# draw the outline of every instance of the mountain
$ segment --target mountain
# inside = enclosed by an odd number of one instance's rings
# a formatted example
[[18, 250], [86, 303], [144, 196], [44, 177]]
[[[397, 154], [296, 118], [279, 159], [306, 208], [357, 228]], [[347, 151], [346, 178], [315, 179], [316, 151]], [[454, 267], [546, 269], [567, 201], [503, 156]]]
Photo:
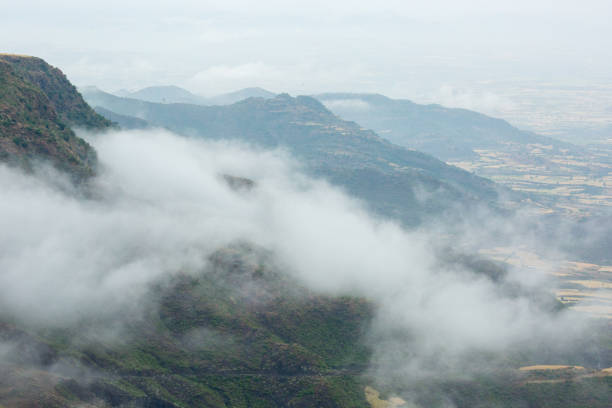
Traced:
[[[0, 406], [64, 407], [88, 403], [92, 406], [153, 407], [237, 407], [250, 406], [273, 407], [367, 407], [359, 374], [364, 371], [369, 354], [361, 335], [373, 312], [371, 304], [359, 298], [322, 296], [308, 291], [279, 271], [266, 264], [265, 257], [259, 250], [242, 245], [222, 249], [211, 256], [211, 268], [195, 276], [179, 275], [166, 285], [153, 289], [152, 296], [159, 301], [159, 306], [151, 309], [143, 318], [130, 321], [122, 334], [128, 340], [120, 343], [80, 337], [93, 322], [85, 322], [77, 329], [62, 329], [49, 332], [23, 329], [12, 324], [0, 324], [0, 339], [19, 341], [20, 347], [0, 372]], [[66, 373], [80, 373], [76, 378]]]
[[226, 105], [235, 103], [239, 101], [253, 97], [272, 98], [275, 94], [266, 90], [257, 87], [247, 88], [232, 92], [209, 97], [205, 97], [194, 94], [185, 89], [171, 85], [169, 86], [156, 86], [148, 87], [132, 92], [123, 90], [116, 93], [117, 96], [140, 100], [149, 102], [170, 104], [171, 103], [184, 103], [202, 105]]
[[[368, 396], [374, 391], [368, 386], [376, 381], [367, 370], [372, 351], [364, 333], [372, 322], [375, 306], [365, 299], [347, 296], [337, 297], [318, 294], [305, 288], [271, 263], [265, 251], [245, 244], [238, 244], [221, 249], [211, 255], [209, 268], [196, 274], [178, 274], [168, 282], [152, 288], [150, 295], [157, 303], [141, 317], [127, 320], [121, 328], [104, 322], [84, 321], [76, 327], [47, 330], [23, 327], [10, 321], [0, 321], [0, 339], [12, 346], [12, 352], [4, 354], [0, 367], [0, 406], [11, 407], [161, 407], [166, 408], [199, 407], [300, 407], [359, 408], [393, 406]], [[612, 377], [604, 374], [582, 375], [566, 371], [525, 374], [512, 369], [473, 378], [422, 380], [403, 390], [419, 407], [445, 407], [450, 403], [459, 408], [479, 406], [592, 407], [608, 407]], [[519, 362], [530, 358], [519, 354]], [[121, 336], [121, 342], [112, 336]]]
[[32, 166], [34, 160], [50, 161], [58, 168], [67, 171], [78, 179], [92, 175], [96, 162], [95, 152], [85, 141], [74, 134], [70, 127], [82, 127], [88, 129], [103, 129], [111, 125], [109, 121], [93, 111], [59, 69], [52, 67], [41, 59], [32, 57], [0, 54], [0, 160], [28, 168]]
[[322, 94], [315, 97], [342, 118], [354, 121], [377, 132], [392, 142], [404, 147], [426, 152], [446, 162], [491, 180], [521, 195], [526, 200], [530, 200], [541, 213], [553, 213], [577, 219], [582, 217], [601, 216], [606, 217], [612, 207], [612, 187], [608, 181], [612, 162], [609, 150], [601, 146], [579, 146], [515, 128], [505, 121], [464, 109], [451, 109], [436, 105], [420, 105], [407, 100], [394, 100], [381, 95], [340, 93], [336, 94]]
[[366, 201], [378, 213], [399, 218], [408, 224], [417, 224], [425, 214], [438, 214], [459, 203], [493, 202], [497, 195], [495, 184], [461, 169], [446, 164], [426, 154], [406, 149], [393, 144], [352, 122], [345, 121], [334, 115], [314, 98], [304, 96], [294, 97], [282, 94], [270, 99], [250, 98], [231, 105], [209, 107], [185, 104], [157, 104], [126, 98], [121, 98], [99, 91], [83, 92], [89, 103], [123, 115], [136, 116], [155, 126], [165, 127], [180, 134], [215, 139], [237, 139], [268, 148], [285, 147], [306, 163], [313, 174], [324, 177]]
[[109, 127], [110, 123], [102, 117], [94, 112], [92, 108], [85, 102], [76, 88], [59, 69], [51, 66], [40, 58], [20, 56], [5, 54], [0, 54], [0, 59], [10, 64], [17, 75], [21, 76], [24, 80], [40, 88], [47, 97], [50, 103], [57, 113], [60, 119], [72, 127], [82, 127], [91, 130], [99, 130]]
[[509, 144], [518, 144], [522, 145], [533, 144], [551, 145], [557, 149], [577, 149], [576, 146], [530, 132], [517, 129], [504, 120], [490, 117], [470, 110], [444, 107], [436, 104], [428, 105], [417, 104], [407, 100], [393, 99], [377, 94], [327, 93], [314, 96], [331, 111], [345, 119], [355, 121], [363, 126], [374, 130], [392, 142], [402, 146], [425, 152], [445, 161], [457, 161], [473, 159], [478, 156], [477, 150], [483, 149], [500, 150], [507, 149]]
[[204, 98], [196, 95], [182, 88], [175, 86], [151, 86], [133, 92], [125, 91], [118, 93], [121, 96], [150, 102], [161, 103], [184, 103], [203, 104]]

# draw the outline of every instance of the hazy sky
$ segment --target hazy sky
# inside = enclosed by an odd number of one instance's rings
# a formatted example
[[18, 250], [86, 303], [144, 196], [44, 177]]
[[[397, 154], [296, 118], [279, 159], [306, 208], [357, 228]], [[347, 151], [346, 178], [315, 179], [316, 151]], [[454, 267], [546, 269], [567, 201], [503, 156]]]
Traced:
[[204, 94], [213, 94], [249, 86], [261, 86], [277, 92], [310, 93], [325, 91], [377, 91], [393, 96], [411, 97], [436, 93], [445, 86], [466, 86], [504, 80], [549, 80], [582, 83], [609, 81], [612, 70], [612, 2], [608, 0], [517, 0], [510, 2], [480, 0], [380, 1], [208, 1], [154, 1], [0, 0], [0, 34], [2, 51], [37, 55], [60, 67], [76, 85], [97, 85], [109, 91], [158, 84], [176, 84]]

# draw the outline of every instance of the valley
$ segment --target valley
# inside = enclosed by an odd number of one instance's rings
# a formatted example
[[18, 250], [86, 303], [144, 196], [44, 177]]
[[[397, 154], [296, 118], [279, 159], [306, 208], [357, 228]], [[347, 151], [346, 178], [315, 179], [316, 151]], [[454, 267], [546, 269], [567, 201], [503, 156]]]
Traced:
[[481, 249], [481, 253], [489, 258], [523, 269], [538, 271], [545, 271], [552, 279], [553, 290], [558, 300], [576, 311], [588, 314], [596, 318], [612, 319], [612, 265], [603, 265], [565, 260], [561, 262], [543, 258], [526, 248], [499, 248]]
[[[583, 257], [571, 252], [552, 260], [521, 242], [527, 232], [552, 242], [567, 231], [550, 231], [560, 220], [601, 216], [609, 203], [608, 157], [571, 146], [517, 130], [501, 121], [478, 114], [369, 96], [367, 101], [393, 107], [394, 132], [380, 133], [405, 138], [406, 109], [414, 110], [410, 119], [423, 152], [384, 139], [365, 125], [331, 112], [329, 98], [269, 94], [255, 88], [256, 96], [230, 103], [245, 92], [226, 94], [227, 106], [169, 103], [163, 93], [169, 89], [178, 98], [195, 98], [170, 86], [147, 94], [153, 102], [111, 95], [92, 88], [83, 92], [93, 111], [60, 70], [38, 58], [0, 55], [2, 126], [0, 180], [4, 193], [0, 215], [0, 291], [0, 407], [299, 407], [473, 407], [477, 406], [608, 407], [611, 387], [612, 270], [604, 240], [581, 240]], [[516, 230], [509, 238], [513, 245], [497, 245], [497, 237], [475, 248], [466, 244], [481, 233], [465, 222], [477, 222], [484, 232], [495, 235], [494, 225], [512, 224], [520, 211], [529, 211], [529, 221], [544, 222], [543, 230]], [[568, 238], [595, 231], [589, 223], [576, 225]], [[27, 143], [13, 140], [17, 131]], [[432, 155], [442, 153], [450, 165]], [[578, 247], [570, 238], [560, 243]]]
[[556, 213], [578, 217], [582, 217], [609, 213], [612, 206], [612, 156], [607, 152], [600, 150], [596, 152], [588, 150], [581, 154], [573, 154], [567, 150], [555, 151], [551, 145], [530, 144], [518, 146], [509, 143], [501, 150], [474, 149], [477, 157], [471, 160], [448, 162], [453, 165], [474, 173], [491, 179], [516, 191], [524, 193], [542, 213]]

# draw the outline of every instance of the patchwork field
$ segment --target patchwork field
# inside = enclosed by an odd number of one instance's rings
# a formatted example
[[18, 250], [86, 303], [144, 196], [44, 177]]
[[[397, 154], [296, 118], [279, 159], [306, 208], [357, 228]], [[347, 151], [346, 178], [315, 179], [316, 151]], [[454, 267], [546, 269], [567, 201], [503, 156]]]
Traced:
[[449, 162], [451, 164], [495, 181], [515, 191], [523, 193], [526, 201], [530, 201], [540, 213], [556, 213], [574, 216], [586, 216], [604, 213], [612, 209], [612, 149], [608, 150], [601, 147], [594, 147], [571, 153], [566, 149], [556, 149], [551, 146], [537, 144], [523, 145], [508, 143], [504, 151], [488, 150], [480, 149], [475, 152], [480, 156], [470, 161]]
[[515, 249], [498, 247], [480, 251], [481, 253], [495, 260], [504, 262], [516, 267], [530, 269], [537, 273], [544, 273], [552, 277], [556, 296], [562, 303], [566, 304], [573, 310], [598, 318], [612, 319], [612, 266], [569, 261], [559, 262], [544, 259], [527, 249]]
[[477, 110], [492, 116], [502, 118], [520, 128], [574, 143], [582, 144], [591, 142], [604, 136], [612, 137], [612, 86], [609, 79], [587, 82], [580, 80], [568, 80], [547, 82], [523, 80], [490, 81], [471, 84], [470, 88], [475, 95], [479, 94], [493, 93], [498, 99], [498, 103], [476, 105], [462, 104], [452, 100], [448, 101], [430, 98], [423, 98], [422, 103], [439, 103]]

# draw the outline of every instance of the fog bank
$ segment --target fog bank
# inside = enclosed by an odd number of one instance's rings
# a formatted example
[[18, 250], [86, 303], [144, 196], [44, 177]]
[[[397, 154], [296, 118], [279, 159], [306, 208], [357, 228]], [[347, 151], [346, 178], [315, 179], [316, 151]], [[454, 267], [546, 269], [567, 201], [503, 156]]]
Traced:
[[[1, 165], [0, 236], [0, 308], [2, 314], [38, 327], [72, 327], [84, 321], [114, 322], [136, 316], [156, 304], [149, 295], [151, 285], [161, 283], [178, 273], [203, 273], [211, 253], [237, 241], [249, 242], [269, 250], [283, 270], [317, 292], [368, 297], [376, 306], [377, 312], [368, 337], [374, 348], [373, 368], [399, 373], [444, 369], [474, 352], [500, 352], [529, 341], [553, 341], [561, 335], [570, 342], [581, 333], [584, 324], [568, 312], [553, 312], [549, 303], [541, 301], [539, 289], [547, 280], [535, 271], [510, 270], [496, 277], [472, 270], [468, 264], [441, 258], [440, 243], [444, 227], [408, 231], [397, 224], [371, 216], [361, 203], [323, 181], [305, 177], [298, 163], [283, 151], [258, 151], [238, 144], [187, 139], [159, 130], [113, 132], [90, 137], [101, 162], [100, 174], [90, 185], [93, 194], [84, 195], [70, 189], [57, 173], [43, 168], [36, 178]], [[256, 182], [251, 189], [233, 189], [223, 175], [246, 177]], [[463, 230], [466, 242], [477, 241], [482, 231], [471, 234], [467, 225]], [[513, 220], [490, 220], [497, 227]]]

